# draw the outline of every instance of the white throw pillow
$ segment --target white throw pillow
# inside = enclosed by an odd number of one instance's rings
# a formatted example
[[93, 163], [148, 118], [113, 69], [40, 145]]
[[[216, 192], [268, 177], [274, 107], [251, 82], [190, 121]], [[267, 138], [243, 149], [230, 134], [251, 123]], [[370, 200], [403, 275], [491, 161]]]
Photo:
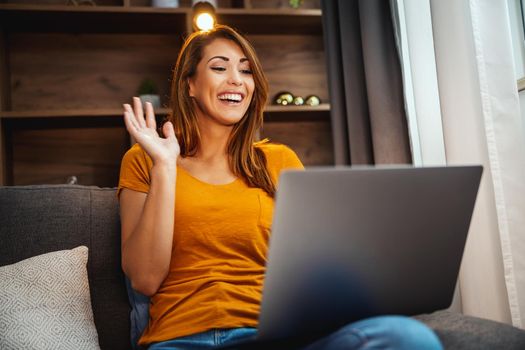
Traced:
[[83, 246], [70, 250], [53, 252], [33, 257], [11, 265], [0, 267], [0, 349], [100, 349], [91, 306], [89, 286], [86, 266], [88, 258], [88, 247]]

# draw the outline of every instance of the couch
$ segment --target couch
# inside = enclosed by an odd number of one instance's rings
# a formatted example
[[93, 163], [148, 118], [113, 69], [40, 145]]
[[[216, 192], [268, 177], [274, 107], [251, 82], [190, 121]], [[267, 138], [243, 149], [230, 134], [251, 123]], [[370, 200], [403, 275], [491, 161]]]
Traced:
[[[87, 267], [93, 316], [101, 349], [115, 350], [131, 348], [129, 337], [130, 323], [129, 317], [130, 311], [124, 276], [120, 264], [120, 226], [118, 206], [115, 189], [72, 185], [37, 185], [33, 186], [14, 186], [0, 187], [0, 266], [11, 264], [36, 255], [59, 250], [70, 249], [83, 245], [89, 247], [89, 256]], [[508, 325], [478, 318], [466, 316], [448, 311], [439, 311], [432, 314], [416, 316], [436, 331], [446, 349], [525, 349], [525, 331]]]

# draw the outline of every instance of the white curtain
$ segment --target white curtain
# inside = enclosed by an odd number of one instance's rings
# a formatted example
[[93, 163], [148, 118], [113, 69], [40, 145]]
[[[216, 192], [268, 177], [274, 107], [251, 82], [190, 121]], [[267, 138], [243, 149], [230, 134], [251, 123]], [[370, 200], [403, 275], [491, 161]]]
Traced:
[[[436, 123], [436, 118], [440, 118], [447, 164], [483, 164], [484, 172], [460, 273], [461, 306], [463, 313], [509, 323], [523, 328], [525, 324], [525, 134], [521, 119], [512, 54], [508, 12], [506, 0], [419, 0], [429, 4], [435, 57], [435, 72], [427, 71], [428, 76], [437, 77], [440, 113], [436, 113], [436, 106], [431, 113], [416, 110], [408, 117], [417, 120], [409, 125], [420, 128], [418, 135], [420, 145], [424, 146], [428, 139], [422, 129]], [[417, 71], [412, 70], [412, 80], [418, 80]], [[415, 50], [410, 57], [411, 62], [419, 54]], [[415, 94], [413, 104], [417, 106], [419, 97]], [[413, 150], [423, 154], [423, 165], [425, 159], [424, 150]], [[436, 141], [432, 141], [437, 151], [440, 147]], [[405, 5], [410, 5], [411, 1], [405, 0]], [[442, 133], [439, 127], [435, 132]]]
[[[447, 164], [445, 150], [437, 74], [431, 14], [430, 0], [391, 0], [397, 45], [402, 69], [406, 113], [408, 118], [409, 134], [414, 166], [442, 166]], [[462, 312], [461, 297], [458, 283], [449, 311]]]

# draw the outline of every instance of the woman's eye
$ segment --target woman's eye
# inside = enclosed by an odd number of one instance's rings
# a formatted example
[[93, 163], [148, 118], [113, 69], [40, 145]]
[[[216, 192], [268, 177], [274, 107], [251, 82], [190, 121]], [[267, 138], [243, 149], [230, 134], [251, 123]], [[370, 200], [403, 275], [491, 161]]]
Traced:
[[211, 67], [212, 70], [219, 71], [224, 71], [227, 69], [223, 67]]
[[246, 70], [241, 70], [241, 73], [246, 74], [252, 74], [252, 71], [249, 69], [244, 69]]

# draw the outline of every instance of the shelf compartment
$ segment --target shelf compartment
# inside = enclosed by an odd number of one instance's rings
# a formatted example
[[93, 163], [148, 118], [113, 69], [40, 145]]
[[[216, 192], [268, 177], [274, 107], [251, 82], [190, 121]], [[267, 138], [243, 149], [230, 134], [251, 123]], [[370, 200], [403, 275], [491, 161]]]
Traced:
[[11, 158], [9, 179], [12, 185], [55, 184], [65, 183], [70, 176], [77, 176], [80, 185], [96, 185], [104, 187], [115, 187], [118, 181], [120, 162], [129, 145], [129, 138], [126, 131], [123, 127], [109, 128], [91, 127], [88, 126], [81, 128], [76, 125], [68, 127], [49, 128], [49, 124], [44, 128], [18, 128], [14, 125], [9, 125], [10, 151]]
[[270, 141], [283, 143], [292, 148], [297, 154], [305, 166], [334, 165], [334, 160], [332, 148], [331, 125], [330, 121], [327, 119], [323, 121], [292, 121], [276, 123], [266, 123], [263, 128], [260, 134], [261, 138], [269, 138]]
[[87, 110], [119, 107], [135, 95], [143, 79], [148, 78], [154, 81], [163, 102], [168, 100], [171, 72], [182, 43], [177, 37], [169, 35], [149, 34], [95, 34], [71, 35], [60, 33], [11, 33], [8, 37], [11, 44], [9, 48], [10, 74], [9, 73], [11, 107], [3, 109], [16, 111], [37, 110]]

